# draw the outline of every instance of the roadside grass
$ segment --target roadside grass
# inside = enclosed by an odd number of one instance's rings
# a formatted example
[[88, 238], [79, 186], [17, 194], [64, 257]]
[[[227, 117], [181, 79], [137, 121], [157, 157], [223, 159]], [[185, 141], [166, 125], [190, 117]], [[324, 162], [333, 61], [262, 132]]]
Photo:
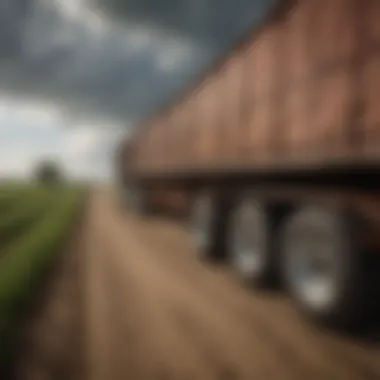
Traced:
[[12, 243], [14, 239], [20, 239], [23, 233], [29, 231], [34, 223], [37, 223], [44, 214], [49, 212], [50, 208], [54, 206], [55, 203], [60, 201], [60, 197], [52, 194], [39, 194], [28, 195], [24, 200], [13, 202], [16, 203], [0, 216], [0, 259], [7, 250], [8, 245]]
[[[29, 202], [22, 203], [26, 208], [15, 208], [14, 213], [9, 216], [8, 222], [0, 223], [0, 379], [1, 373], [14, 356], [19, 344], [20, 327], [24, 319], [31, 301], [39, 289], [40, 284], [50, 265], [61, 249], [67, 239], [78, 216], [82, 205], [85, 191], [81, 188], [58, 188], [54, 189], [38, 189], [39, 195], [35, 195], [36, 189], [30, 189]], [[1, 250], [1, 235], [9, 237], [7, 243]], [[28, 196], [28, 191], [21, 190], [20, 197]]]

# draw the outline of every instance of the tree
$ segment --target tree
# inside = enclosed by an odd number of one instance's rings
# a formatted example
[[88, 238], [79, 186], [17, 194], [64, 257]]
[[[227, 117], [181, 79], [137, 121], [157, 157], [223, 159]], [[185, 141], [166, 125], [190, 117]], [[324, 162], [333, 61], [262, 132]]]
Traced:
[[35, 171], [35, 179], [40, 183], [46, 185], [55, 185], [59, 184], [63, 182], [63, 174], [60, 167], [56, 162], [47, 160], [38, 164]]

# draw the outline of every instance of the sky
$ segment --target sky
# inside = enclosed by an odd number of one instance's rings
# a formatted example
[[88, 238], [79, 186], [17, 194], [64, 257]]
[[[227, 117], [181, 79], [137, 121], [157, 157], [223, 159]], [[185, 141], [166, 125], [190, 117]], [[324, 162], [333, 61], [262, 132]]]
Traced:
[[274, 4], [274, 0], [0, 0], [0, 176], [27, 177], [38, 161], [45, 158], [53, 158], [59, 161], [69, 176], [84, 178], [108, 178], [112, 171], [112, 153], [122, 135], [131, 133], [143, 120], [164, 106], [223, 54], [238, 37], [255, 23], [259, 23]]

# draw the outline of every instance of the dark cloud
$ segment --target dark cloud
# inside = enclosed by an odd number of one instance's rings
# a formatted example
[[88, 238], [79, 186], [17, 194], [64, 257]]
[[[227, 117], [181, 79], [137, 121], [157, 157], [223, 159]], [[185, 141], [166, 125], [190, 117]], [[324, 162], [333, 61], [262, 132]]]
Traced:
[[137, 19], [151, 22], [175, 33], [181, 33], [208, 46], [213, 50], [223, 48], [225, 44], [234, 40], [238, 34], [260, 21], [276, 1], [272, 0], [96, 0], [99, 5], [112, 16], [119, 19]]
[[108, 21], [87, 8], [79, 9], [80, 0], [65, 0], [61, 2], [45, 0], [0, 0], [0, 52], [2, 59], [0, 65], [0, 90], [26, 96], [37, 96], [56, 99], [73, 112], [105, 115], [113, 119], [136, 121], [163, 105], [217, 57], [241, 34], [254, 23], [259, 21], [274, 2], [269, 0], [88, 0], [93, 6], [98, 5], [108, 17]]
[[0, 0], [0, 57], [5, 58], [20, 54], [25, 23], [30, 13], [33, 3], [31, 0]]

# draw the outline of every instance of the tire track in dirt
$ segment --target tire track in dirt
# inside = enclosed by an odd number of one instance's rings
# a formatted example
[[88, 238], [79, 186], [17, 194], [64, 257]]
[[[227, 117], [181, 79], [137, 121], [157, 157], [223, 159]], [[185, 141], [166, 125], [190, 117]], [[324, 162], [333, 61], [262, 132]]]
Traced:
[[109, 364], [112, 358], [109, 349], [111, 342], [110, 342], [107, 311], [108, 311], [107, 292], [106, 294], [107, 286], [104, 279], [102, 266], [104, 262], [102, 255], [102, 240], [97, 227], [97, 219], [100, 215], [101, 209], [95, 196], [91, 204], [91, 213], [88, 227], [88, 231], [85, 237], [84, 257], [85, 265], [83, 278], [84, 284], [84, 300], [85, 338], [86, 343], [85, 352], [85, 378], [94, 380], [106, 378], [110, 370]]
[[[282, 361], [284, 368], [292, 368], [297, 374], [297, 378], [304, 378], [313, 374], [316, 378], [320, 378], [318, 374], [323, 367], [330, 370], [336, 376], [337, 368], [336, 363], [330, 363], [330, 368], [326, 368], [326, 358], [320, 358], [319, 364], [314, 349], [309, 352], [300, 351], [300, 342], [294, 339], [292, 334], [287, 334], [284, 338], [283, 333], [278, 334], [277, 323], [268, 323], [268, 316], [265, 310], [262, 312], [257, 309], [248, 308], [246, 304], [248, 300], [246, 298], [243, 303], [236, 298], [237, 294], [230, 294], [226, 293], [225, 284], [218, 281], [213, 278], [212, 285], [210, 289], [210, 281], [205, 281], [203, 277], [195, 284], [199, 287], [199, 291], [205, 299], [212, 300], [214, 309], [220, 313], [225, 313], [234, 318], [233, 322], [237, 325], [251, 327], [250, 331], [245, 332], [251, 341], [251, 345], [255, 342], [260, 342], [260, 350], [267, 352], [267, 358], [276, 357], [277, 365]], [[171, 272], [183, 274], [183, 271], [172, 268]], [[348, 371], [343, 370], [344, 378], [350, 378]], [[225, 278], [218, 275], [218, 279], [225, 280]], [[288, 374], [292, 379], [294, 374]], [[155, 244], [156, 249], [159, 244]], [[269, 318], [270, 322], [274, 322]], [[252, 332], [255, 332], [254, 337]]]
[[[155, 291], [154, 277], [148, 277], [138, 258], [140, 254], [128, 240], [121, 245], [114, 244], [120, 240], [114, 237], [115, 225], [112, 223], [107, 209], [103, 207], [101, 214], [103, 223], [99, 227], [99, 236], [103, 232], [103, 247], [108, 253], [103, 255], [102, 273], [97, 274], [103, 276], [107, 281], [109, 317], [107, 329], [107, 333], [115, 338], [111, 349], [114, 355], [111, 359], [106, 357], [106, 361], [112, 360], [113, 371], [103, 372], [103, 378], [122, 378], [128, 375], [134, 378], [149, 379], [172, 378], [173, 374], [175, 379], [186, 378], [193, 378], [190, 371], [202, 371], [199, 378], [209, 378], [200, 365], [193, 356], [195, 355], [173, 332], [170, 322], [161, 306], [160, 293]], [[140, 356], [141, 365], [137, 369], [137, 373], [131, 375], [131, 366], [125, 362], [129, 360], [123, 357], [128, 352], [122, 339], [115, 339], [127, 330], [136, 332], [139, 343], [137, 347], [133, 347], [135, 360]], [[109, 341], [104, 340], [104, 343], [110, 345]], [[112, 325], [113, 333], [109, 326]], [[101, 323], [107, 323], [105, 319]]]
[[143, 327], [139, 325], [141, 320], [138, 296], [134, 291], [134, 285], [121, 264], [117, 253], [111, 249], [109, 229], [103, 225], [108, 216], [104, 213], [106, 209], [102, 197], [97, 193], [93, 208], [92, 224], [86, 249], [86, 273], [85, 277], [86, 289], [86, 343], [87, 369], [85, 378], [89, 380], [106, 379], [120, 380], [126, 377], [143, 379], [148, 378], [150, 369], [149, 360], [144, 360], [145, 356], [150, 357], [150, 350]]
[[[177, 277], [174, 272], [170, 271], [173, 283], [177, 285], [180, 289], [175, 296], [171, 294], [168, 304], [175, 309], [174, 314], [178, 316], [182, 321], [186, 321], [186, 326], [193, 326], [193, 329], [203, 331], [199, 336], [205, 336], [214, 334], [213, 340], [220, 340], [214, 346], [213, 350], [220, 351], [220, 347], [226, 344], [235, 343], [235, 352], [245, 351], [244, 355], [247, 355], [245, 364], [252, 366], [252, 357], [261, 357], [261, 366], [264, 367], [264, 363], [273, 373], [273, 356], [277, 357], [277, 368], [281, 374], [282, 378], [294, 378], [294, 372], [297, 372], [300, 378], [304, 378], [305, 371], [300, 371], [300, 363], [289, 371], [289, 355], [287, 355], [287, 350], [279, 350], [276, 342], [275, 349], [270, 343], [268, 346], [268, 337], [264, 334], [262, 329], [258, 329], [256, 324], [255, 329], [250, 329], [250, 325], [242, 324], [241, 321], [236, 319], [236, 314], [234, 309], [226, 308], [225, 305], [220, 305], [219, 299], [210, 297], [202, 293], [202, 290], [187, 282], [183, 283], [183, 279]], [[226, 336], [225, 330], [233, 327], [233, 331]], [[182, 294], [186, 294], [186, 304], [182, 299]], [[257, 342], [260, 342], [260, 347], [258, 348]], [[195, 328], [193, 322], [197, 322]], [[226, 357], [230, 353], [224, 353]]]
[[[130, 280], [134, 283], [138, 296], [137, 307], [142, 310], [141, 316], [142, 320], [145, 324], [145, 334], [153, 347], [149, 360], [153, 360], [159, 363], [157, 367], [159, 377], [164, 374], [167, 379], [173, 375], [173, 378], [213, 378], [209, 368], [209, 364], [199, 354], [194, 348], [189, 345], [183, 337], [180, 330], [165, 306], [167, 301], [167, 291], [166, 287], [162, 287], [162, 273], [158, 273], [141, 261], [141, 250], [133, 244], [131, 248], [140, 255], [139, 262], [133, 261], [133, 271], [129, 271]], [[115, 239], [111, 240], [115, 245]], [[124, 271], [125, 276], [128, 271]]]
[[[274, 302], [266, 297], [260, 297], [260, 295], [251, 296], [252, 309], [256, 303], [256, 311], [265, 310], [264, 319], [272, 319], [272, 324], [277, 325], [275, 320], [280, 316], [285, 319], [283, 322], [284, 332], [279, 335], [289, 335], [289, 330], [284, 327], [292, 326], [290, 330], [294, 336], [301, 337], [305, 337], [314, 351], [319, 351], [325, 361], [329, 361], [331, 365], [337, 367], [336, 362], [340, 363], [341, 368], [345, 368], [348, 375], [353, 376], [353, 373], [360, 375], [364, 378], [369, 379], [376, 379], [380, 378], [380, 354], [379, 347], [372, 346], [340, 337], [337, 338], [329, 334], [322, 333], [316, 329], [289, 306], [287, 302], [278, 302], [277, 298]], [[170, 236], [169, 241], [173, 244], [175, 236], [180, 236], [182, 240], [186, 240], [186, 237], [174, 228], [170, 229], [170, 225], [155, 225], [153, 229], [157, 235], [164, 231]], [[185, 254], [191, 256], [192, 252], [185, 248]], [[231, 301], [234, 298], [228, 295], [226, 299]], [[168, 261], [175, 261], [175, 258], [171, 257]], [[160, 239], [157, 239], [156, 245], [160, 243]], [[206, 284], [201, 285], [206, 289]], [[161, 238], [161, 244], [169, 244], [163, 243]], [[290, 336], [290, 341], [294, 338]], [[289, 340], [285, 338], [285, 342]]]
[[[274, 337], [278, 345], [283, 346], [283, 352], [287, 351], [288, 357], [292, 344], [296, 348], [293, 357], [293, 361], [299, 361], [309, 351], [309, 356], [310, 362], [319, 363], [318, 368], [322, 365], [329, 367], [336, 379], [338, 367], [342, 378], [356, 378], [355, 376], [360, 376], [367, 379], [376, 379], [380, 377], [379, 364], [379, 351], [375, 349], [364, 348], [351, 342], [344, 342], [343, 339], [335, 339], [305, 326], [305, 324], [292, 310], [278, 302], [263, 301], [257, 297], [250, 301], [262, 304], [251, 311], [257, 314], [257, 310], [265, 310], [265, 312], [260, 312], [261, 316], [260, 321], [266, 323], [261, 323], [261, 330], [267, 330], [273, 339], [273, 334], [279, 335], [280, 339]], [[169, 243], [163, 243], [162, 233], [166, 231], [164, 226], [153, 223], [154, 227], [150, 229], [150, 233], [162, 234], [159, 238], [155, 237], [152, 244], [157, 250], [160, 245], [170, 253], [164, 252], [168, 258], [165, 263], [169, 262], [173, 266], [178, 265], [177, 271], [183, 275], [187, 273], [191, 275], [191, 270], [185, 268], [189, 263], [188, 261], [179, 259], [172, 254], [173, 246], [169, 247]], [[278, 322], [273, 320], [273, 316], [277, 319], [282, 315], [286, 320], [282, 325], [282, 330], [278, 331]], [[204, 289], [208, 289], [207, 285], [205, 281], [196, 283]], [[252, 321], [254, 327], [258, 328], [258, 318]], [[149, 230], [149, 223], [140, 223], [145, 226], [145, 231]], [[224, 298], [230, 301], [234, 298], [229, 294]], [[300, 352], [299, 347], [310, 348], [305, 351]], [[218, 298], [217, 293], [213, 288], [214, 298]], [[290, 330], [285, 327], [292, 326]], [[171, 228], [177, 233], [176, 228]], [[242, 314], [247, 313], [242, 309]], [[171, 245], [173, 245], [173, 239], [171, 239]], [[191, 255], [191, 252], [184, 253]], [[299, 337], [306, 338], [300, 340]], [[170, 234], [174, 235], [174, 231]]]
[[[282, 375], [284, 378], [285, 373], [289, 371], [289, 362], [293, 362], [293, 372], [295, 368], [299, 378], [304, 378], [306, 371], [310, 377], [310, 367], [303, 367], [298, 357], [295, 359], [289, 355], [289, 350], [287, 346], [280, 347], [277, 340], [272, 345], [268, 346], [268, 337], [263, 334], [263, 329], [259, 329], [257, 323], [254, 327], [256, 328], [251, 331], [244, 328], [240, 320], [236, 320], [234, 315], [235, 313], [233, 308], [232, 316], [228, 308], [223, 307], [221, 310], [218, 310], [218, 305], [213, 304], [211, 309], [208, 310], [208, 315], [198, 315], [198, 320], [204, 321], [211, 320], [210, 315], [214, 314], [220, 316], [222, 315], [224, 319], [219, 322], [220, 329], [217, 335], [221, 335], [223, 327], [228, 326], [234, 326], [234, 337], [229, 337], [229, 339], [235, 340], [235, 336], [240, 334], [240, 336], [250, 337], [250, 339], [244, 339], [244, 345], [242, 340], [239, 341], [239, 345], [247, 346], [247, 341], [249, 341], [249, 347], [245, 350], [248, 352], [253, 352], [255, 342], [259, 341], [261, 344], [260, 350], [267, 352], [267, 358], [272, 358], [275, 356], [283, 362]], [[205, 304], [194, 303], [194, 298], [192, 310], [196, 309], [203, 310], [207, 309], [207, 305]], [[186, 289], [186, 294], [194, 293], [194, 286], [191, 285], [191, 289]], [[181, 278], [175, 278], [174, 283], [177, 284], [181, 284]], [[171, 301], [172, 305], [181, 301], [179, 296], [177, 300]], [[213, 299], [208, 297], [202, 301], [208, 303]], [[294, 378], [294, 373], [289, 373], [289, 377]], [[129, 225], [126, 229], [133, 229], [133, 226]], [[208, 329], [204, 329], [210, 334], [210, 325]], [[133, 235], [136, 236], [138, 235], [137, 231], [134, 231]], [[170, 276], [172, 276], [175, 272], [171, 270]], [[252, 331], [256, 332], [253, 338], [252, 336]], [[190, 302], [189, 298], [186, 299], [187, 303]], [[252, 355], [248, 360], [252, 361]], [[144, 234], [145, 238], [150, 235]], [[280, 367], [278, 361], [276, 366]], [[168, 266], [166, 266], [166, 270], [169, 270]], [[263, 350], [263, 345], [267, 347]], [[274, 364], [272, 359], [270, 364]], [[199, 298], [198, 293], [195, 297]], [[190, 284], [186, 284], [187, 288]], [[279, 355], [275, 355], [276, 351]], [[299, 371], [301, 367], [303, 371]]]
[[[213, 351], [219, 354], [226, 341], [224, 341], [223, 332], [229, 326], [223, 313], [218, 314], [201, 299], [201, 303], [195, 298], [199, 298], [187, 284], [185, 289], [182, 285], [174, 276], [174, 281], [165, 281], [168, 285], [160, 292], [165, 295], [161, 307], [167, 310], [167, 319], [174, 320], [171, 329], [180, 335], [183, 335], [182, 326], [178, 331], [178, 320], [172, 312], [172, 304], [180, 303], [184, 297], [186, 300], [187, 308], [193, 310], [202, 310], [202, 314], [199, 318], [209, 321], [206, 330], [209, 340], [214, 346]], [[246, 332], [239, 328], [238, 331], [233, 331], [228, 333], [229, 339], [235, 346], [235, 350], [228, 348], [222, 355], [222, 359], [215, 354], [213, 361], [219, 363], [222, 367], [222, 374], [230, 374], [238, 371], [230, 369], [234, 366], [240, 368], [236, 363], [227, 365], [221, 363], [228, 363], [230, 356], [235, 356], [234, 360], [238, 362], [244, 361], [245, 372], [250, 371], [246, 375], [251, 379], [252, 371], [252, 354], [254, 347], [252, 340], [246, 339]], [[147, 270], [146, 267], [151, 267], [149, 275], [142, 276], [152, 278], [159, 276], [166, 276], [173, 277], [166, 270], [162, 270], [161, 266], [156, 266], [148, 255], [145, 259], [144, 267], [139, 270], [140, 274]], [[241, 342], [242, 336], [245, 344], [249, 344], [244, 353], [241, 352]], [[135, 250], [139, 250], [140, 260], [142, 256], [147, 254], [142, 252], [145, 248], [141, 246]], [[218, 324], [218, 331], [214, 331], [214, 323]], [[182, 339], [181, 345], [186, 344], [186, 339]], [[239, 355], [233, 354], [229, 351], [236, 351]], [[134, 238], [128, 236], [128, 242]], [[282, 372], [287, 372], [285, 366]], [[240, 335], [240, 340], [237, 339], [237, 335]], [[171, 286], [178, 289], [170, 289]], [[200, 347], [196, 347], [198, 352]], [[125, 230], [130, 229], [127, 226]], [[214, 321], [215, 317], [218, 320]], [[221, 377], [218, 374], [217, 378]]]

